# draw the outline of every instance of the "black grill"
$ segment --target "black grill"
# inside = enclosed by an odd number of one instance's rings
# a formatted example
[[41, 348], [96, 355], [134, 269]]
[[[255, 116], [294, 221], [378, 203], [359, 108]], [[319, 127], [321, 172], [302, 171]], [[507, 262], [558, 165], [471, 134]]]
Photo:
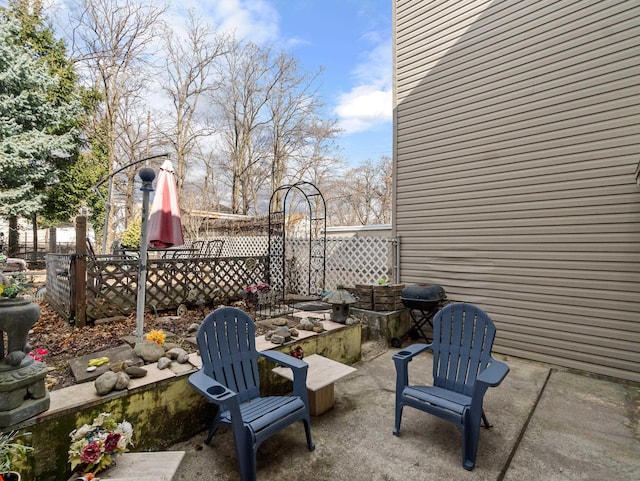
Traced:
[[441, 301], [443, 301], [447, 299], [445, 291], [442, 286], [436, 284], [429, 286], [410, 285], [405, 287], [401, 292], [401, 299], [405, 307], [412, 309], [416, 309], [420, 310], [429, 311], [437, 308]]
[[[430, 286], [410, 285], [405, 287], [401, 292], [401, 300], [406, 308], [410, 308], [410, 314], [414, 325], [406, 335], [415, 340], [422, 338], [429, 342], [430, 340], [424, 330], [427, 324], [433, 329], [432, 320], [433, 316], [443, 305], [447, 299], [444, 288], [439, 285], [435, 284]], [[391, 340], [394, 347], [401, 347], [402, 340], [396, 338]]]

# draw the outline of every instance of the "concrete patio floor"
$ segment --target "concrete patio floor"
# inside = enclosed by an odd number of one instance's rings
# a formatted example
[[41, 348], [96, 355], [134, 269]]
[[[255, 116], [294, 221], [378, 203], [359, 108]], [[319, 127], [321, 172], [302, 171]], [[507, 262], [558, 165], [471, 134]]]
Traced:
[[[508, 357], [496, 356], [509, 364], [511, 371], [500, 387], [490, 389], [485, 397], [485, 411], [494, 428], [482, 429], [476, 467], [471, 473], [461, 467], [461, 435], [453, 425], [411, 408], [405, 408], [400, 436], [393, 436], [395, 369], [391, 358], [396, 349], [389, 349], [373, 359], [356, 364], [357, 371], [337, 382], [335, 387], [336, 405], [332, 410], [311, 420], [316, 449], [312, 452], [307, 451], [302, 424], [297, 423], [264, 442], [258, 452], [258, 481], [372, 481], [489, 480], [527, 481], [532, 480], [592, 480], [625, 481], [640, 480], [640, 385], [611, 381]], [[220, 431], [208, 446], [203, 443], [205, 432], [169, 449], [187, 451], [173, 480], [234, 481], [240, 480], [231, 432]], [[412, 382], [430, 382], [431, 356], [424, 354], [412, 362]]]

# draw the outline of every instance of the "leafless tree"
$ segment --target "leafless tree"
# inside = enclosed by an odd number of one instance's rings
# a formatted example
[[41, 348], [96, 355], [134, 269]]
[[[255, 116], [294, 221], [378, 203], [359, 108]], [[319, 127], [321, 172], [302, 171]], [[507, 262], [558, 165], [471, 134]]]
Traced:
[[254, 177], [252, 185], [252, 174], [258, 170], [258, 164], [266, 159], [265, 144], [261, 139], [269, 120], [265, 115], [264, 108], [270, 95], [273, 83], [265, 83], [271, 68], [270, 50], [263, 49], [252, 43], [243, 44], [235, 40], [231, 40], [229, 49], [223, 56], [219, 66], [220, 87], [213, 97], [222, 118], [224, 147], [228, 156], [230, 171], [231, 208], [233, 213], [248, 214], [250, 207], [250, 191], [258, 188]]
[[[274, 59], [273, 69], [271, 73], [274, 79], [272, 91], [266, 107], [270, 117], [269, 128], [269, 137], [271, 156], [271, 167], [270, 176], [272, 193], [282, 185], [295, 158], [306, 157], [307, 147], [316, 140], [314, 127], [321, 105], [315, 86], [316, 81], [321, 71], [311, 76], [300, 70], [296, 58], [287, 52], [280, 52]], [[276, 199], [278, 206], [281, 199]]]
[[212, 134], [213, 130], [211, 120], [200, 109], [204, 94], [216, 89], [218, 81], [214, 76], [214, 61], [225, 52], [225, 37], [218, 33], [201, 19], [196, 17], [191, 10], [187, 18], [186, 30], [183, 35], [166, 28], [166, 53], [164, 70], [167, 80], [162, 87], [171, 101], [173, 110], [167, 137], [176, 152], [178, 194], [182, 193], [190, 156], [199, 140]]
[[328, 209], [330, 213], [329, 217], [334, 225], [363, 225], [391, 223], [391, 200], [392, 190], [391, 175], [392, 165], [391, 158], [383, 155], [377, 162], [367, 161], [358, 167], [347, 170], [343, 176], [335, 179], [332, 183], [330, 190], [332, 194], [327, 199]]
[[[79, 0], [72, 14], [72, 21], [75, 25], [72, 44], [73, 56], [84, 64], [95, 87], [101, 92], [103, 97], [100, 124], [104, 128], [96, 133], [107, 150], [110, 176], [121, 164], [116, 156], [116, 145], [124, 130], [121, 121], [121, 107], [124, 99], [133, 94], [139, 87], [139, 83], [131, 80], [141, 78], [149, 61], [157, 28], [166, 7], [134, 0]], [[110, 231], [107, 240], [109, 245], [114, 238]]]
[[313, 170], [313, 166], [327, 160], [319, 155], [327, 150], [338, 131], [335, 121], [323, 121], [321, 115], [322, 104], [315, 87], [320, 72], [310, 75], [301, 70], [295, 57], [285, 52], [275, 52], [273, 48], [235, 42], [232, 47], [225, 55], [220, 67], [222, 86], [215, 97], [224, 125], [224, 140], [230, 168], [231, 209], [235, 213], [259, 212], [273, 191], [288, 181], [294, 182], [302, 179], [308, 169]]

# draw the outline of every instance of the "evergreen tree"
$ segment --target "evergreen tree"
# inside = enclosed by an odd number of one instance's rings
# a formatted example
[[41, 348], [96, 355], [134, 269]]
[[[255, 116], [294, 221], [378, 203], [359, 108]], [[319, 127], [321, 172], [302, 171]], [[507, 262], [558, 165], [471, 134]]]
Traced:
[[53, 164], [57, 175], [46, 183], [37, 187], [45, 196], [42, 209], [38, 212], [40, 220], [49, 225], [67, 222], [78, 213], [80, 205], [94, 206], [99, 200], [90, 189], [105, 173], [100, 161], [90, 156], [83, 156], [79, 149], [82, 140], [80, 136], [88, 115], [95, 111], [101, 99], [97, 91], [80, 86], [78, 76], [71, 61], [67, 55], [67, 50], [63, 41], [55, 38], [53, 30], [43, 15], [41, 2], [37, 0], [9, 0], [9, 6], [5, 11], [8, 18], [14, 18], [19, 21], [18, 44], [31, 46], [38, 61], [45, 65], [50, 75], [57, 78], [56, 87], [47, 91], [47, 96], [53, 106], [60, 107], [70, 104], [76, 105], [80, 99], [81, 109], [74, 115], [69, 115], [56, 127], [51, 128], [50, 133], [59, 134], [72, 134], [74, 148], [62, 156], [53, 156], [49, 159]]
[[54, 155], [64, 155], [71, 149], [71, 136], [51, 133], [64, 120], [67, 108], [53, 108], [47, 92], [57, 87], [57, 79], [49, 75], [47, 68], [39, 63], [33, 50], [27, 46], [18, 44], [19, 23], [2, 12], [0, 16], [0, 212], [2, 216], [17, 215], [32, 215], [42, 206], [43, 194], [35, 189], [36, 184], [44, 182], [55, 174], [53, 166], [48, 160]]

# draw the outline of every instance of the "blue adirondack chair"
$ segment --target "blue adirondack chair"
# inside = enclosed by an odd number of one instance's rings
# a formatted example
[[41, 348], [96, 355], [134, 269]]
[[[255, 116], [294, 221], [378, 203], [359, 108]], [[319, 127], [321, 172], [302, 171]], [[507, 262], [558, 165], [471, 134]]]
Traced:
[[[491, 350], [495, 335], [494, 323], [484, 311], [473, 305], [465, 303], [454, 303], [446, 306], [435, 315], [433, 320], [434, 338], [432, 344], [413, 344], [393, 356], [396, 369], [395, 436], [399, 435], [403, 406], [409, 406], [437, 416], [453, 423], [461, 430], [463, 439], [462, 462], [465, 469], [472, 470], [475, 465], [479, 439], [481, 418], [487, 428], [491, 426], [483, 412], [483, 397], [488, 388], [499, 385], [509, 371], [509, 367], [504, 363], [491, 358]], [[408, 363], [417, 355], [430, 348], [433, 353], [433, 386], [409, 385]]]
[[[232, 429], [242, 481], [256, 481], [256, 453], [261, 443], [282, 429], [297, 421], [304, 423], [308, 448], [311, 452], [315, 447], [312, 441], [306, 385], [307, 363], [288, 355], [276, 351], [256, 352], [254, 321], [243, 311], [230, 307], [221, 307], [206, 316], [197, 334], [197, 340], [203, 364], [200, 370], [189, 377], [189, 384], [207, 398], [208, 402], [216, 404], [218, 409], [205, 441], [208, 445], [220, 425]], [[294, 374], [294, 395], [261, 397], [257, 361], [260, 355], [279, 364], [291, 368]]]

